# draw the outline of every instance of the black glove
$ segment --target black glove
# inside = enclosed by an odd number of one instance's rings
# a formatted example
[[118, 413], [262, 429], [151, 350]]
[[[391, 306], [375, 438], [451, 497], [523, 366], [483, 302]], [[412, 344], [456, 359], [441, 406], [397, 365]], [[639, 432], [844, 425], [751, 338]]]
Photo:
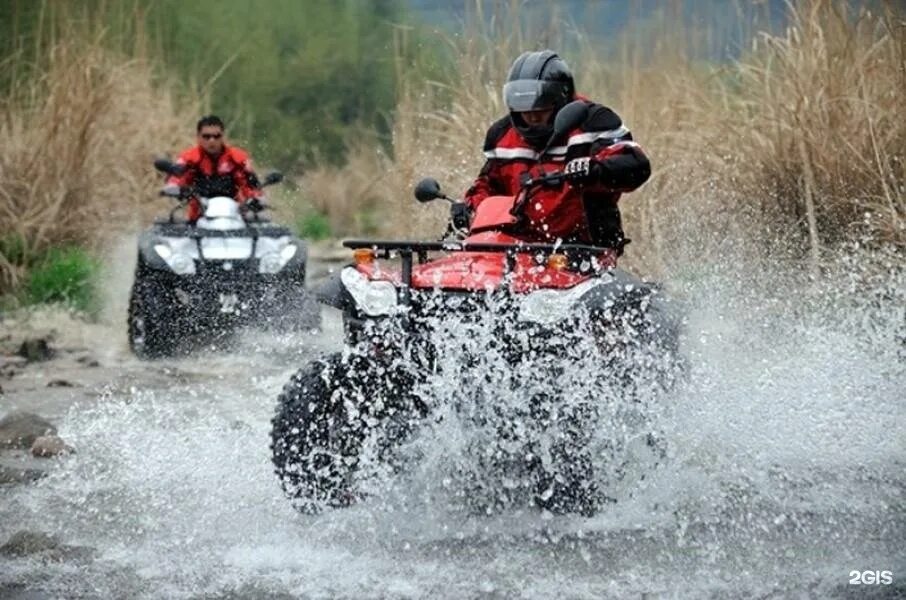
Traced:
[[249, 210], [256, 213], [265, 210], [266, 206], [263, 201], [259, 198], [253, 197], [246, 200], [245, 205]]
[[451, 203], [450, 212], [450, 217], [452, 225], [457, 229], [468, 229], [470, 224], [471, 216], [471, 211], [468, 205], [460, 202]]
[[571, 160], [563, 170], [564, 177], [571, 183], [576, 184], [590, 183], [598, 178], [600, 164], [589, 157], [582, 157]]

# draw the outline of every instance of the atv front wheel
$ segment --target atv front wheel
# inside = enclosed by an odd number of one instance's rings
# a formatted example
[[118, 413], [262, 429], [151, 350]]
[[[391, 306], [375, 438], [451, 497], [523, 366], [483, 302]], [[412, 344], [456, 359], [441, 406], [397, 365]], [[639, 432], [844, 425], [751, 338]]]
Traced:
[[312, 363], [295, 374], [279, 396], [276, 414], [272, 421], [272, 460], [283, 490], [302, 512], [316, 512], [323, 506], [336, 507], [352, 504], [355, 495], [353, 481], [364, 436], [362, 424], [349, 414], [343, 402], [342, 392], [337, 393], [343, 379], [341, 355], [336, 354]]
[[154, 282], [137, 280], [133, 286], [130, 297], [128, 320], [128, 332], [130, 348], [139, 358], [156, 358], [170, 356], [175, 353], [178, 346], [178, 327], [173, 314], [168, 314], [165, 308], [174, 306], [168, 301], [169, 295], [164, 287]]
[[316, 513], [322, 509], [348, 506], [365, 495], [361, 485], [373, 476], [398, 470], [394, 453], [400, 442], [408, 438], [425, 414], [426, 408], [411, 396], [412, 380], [401, 368], [375, 368], [372, 358], [360, 356], [344, 359], [339, 353], [316, 361], [295, 374], [279, 396], [276, 413], [272, 421], [272, 460], [283, 490], [299, 510], [306, 513]]

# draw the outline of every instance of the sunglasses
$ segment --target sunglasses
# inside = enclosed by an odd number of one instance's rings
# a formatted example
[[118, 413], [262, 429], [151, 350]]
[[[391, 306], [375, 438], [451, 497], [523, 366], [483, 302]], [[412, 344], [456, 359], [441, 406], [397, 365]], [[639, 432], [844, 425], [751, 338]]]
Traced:
[[214, 134], [201, 134], [201, 136], [204, 140], [219, 139], [221, 138], [223, 134], [221, 133], [218, 133]]

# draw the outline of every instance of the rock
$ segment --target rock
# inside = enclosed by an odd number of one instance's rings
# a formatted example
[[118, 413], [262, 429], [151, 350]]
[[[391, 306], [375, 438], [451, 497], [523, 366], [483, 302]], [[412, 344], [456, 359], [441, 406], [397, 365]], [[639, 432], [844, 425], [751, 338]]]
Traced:
[[23, 556], [55, 550], [60, 547], [59, 540], [54, 536], [41, 532], [23, 531], [16, 532], [3, 546], [0, 546], [0, 554], [7, 556]]
[[55, 597], [39, 591], [29, 589], [29, 585], [24, 583], [0, 583], [0, 598], [7, 600], [50, 600]]
[[61, 379], [55, 379], [47, 382], [47, 387], [74, 387], [77, 385], [67, 380]]
[[22, 557], [36, 555], [51, 561], [70, 560], [88, 560], [96, 553], [92, 548], [77, 546], [63, 545], [57, 537], [41, 532], [23, 531], [16, 532], [0, 549], [0, 554], [9, 557]]
[[63, 439], [55, 435], [37, 437], [31, 447], [31, 452], [34, 457], [51, 457], [71, 454], [75, 453], [75, 449], [67, 444]]
[[0, 355], [0, 366], [20, 367], [25, 366], [28, 362], [27, 358], [23, 357], [16, 352], [11, 351]]
[[8, 414], [0, 420], [0, 448], [19, 448], [26, 449], [31, 447], [37, 437], [49, 434], [56, 434], [57, 430], [50, 422], [35, 414], [22, 411], [15, 411]]
[[6, 356], [0, 356], [0, 370], [9, 376], [11, 376], [16, 370], [24, 367], [29, 362], [26, 358], [16, 355], [10, 355]]
[[30, 362], [39, 362], [48, 360], [54, 356], [55, 352], [48, 342], [46, 338], [34, 338], [23, 341], [17, 354]]
[[253, 429], [250, 425], [241, 420], [238, 419], [231, 422], [229, 426], [231, 430], [245, 432], [249, 432]]
[[0, 464], [0, 485], [9, 484], [14, 484], [29, 483], [37, 480], [44, 476], [45, 472], [35, 469], [23, 469], [8, 467]]
[[82, 356], [77, 359], [77, 362], [87, 367], [91, 367], [92, 368], [96, 367], [100, 367], [99, 361], [95, 359], [90, 356]]

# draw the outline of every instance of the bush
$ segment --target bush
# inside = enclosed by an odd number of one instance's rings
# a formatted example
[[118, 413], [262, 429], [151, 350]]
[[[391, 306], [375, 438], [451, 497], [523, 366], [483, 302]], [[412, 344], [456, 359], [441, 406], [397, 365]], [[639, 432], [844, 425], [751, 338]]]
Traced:
[[317, 211], [311, 211], [302, 216], [297, 222], [297, 229], [300, 236], [305, 239], [316, 241], [325, 239], [331, 237], [332, 233], [330, 223], [326, 215]]
[[100, 262], [84, 250], [77, 247], [52, 248], [34, 265], [25, 283], [23, 291], [25, 302], [29, 304], [61, 302], [88, 313], [96, 313], [98, 308], [97, 277], [100, 271]]

